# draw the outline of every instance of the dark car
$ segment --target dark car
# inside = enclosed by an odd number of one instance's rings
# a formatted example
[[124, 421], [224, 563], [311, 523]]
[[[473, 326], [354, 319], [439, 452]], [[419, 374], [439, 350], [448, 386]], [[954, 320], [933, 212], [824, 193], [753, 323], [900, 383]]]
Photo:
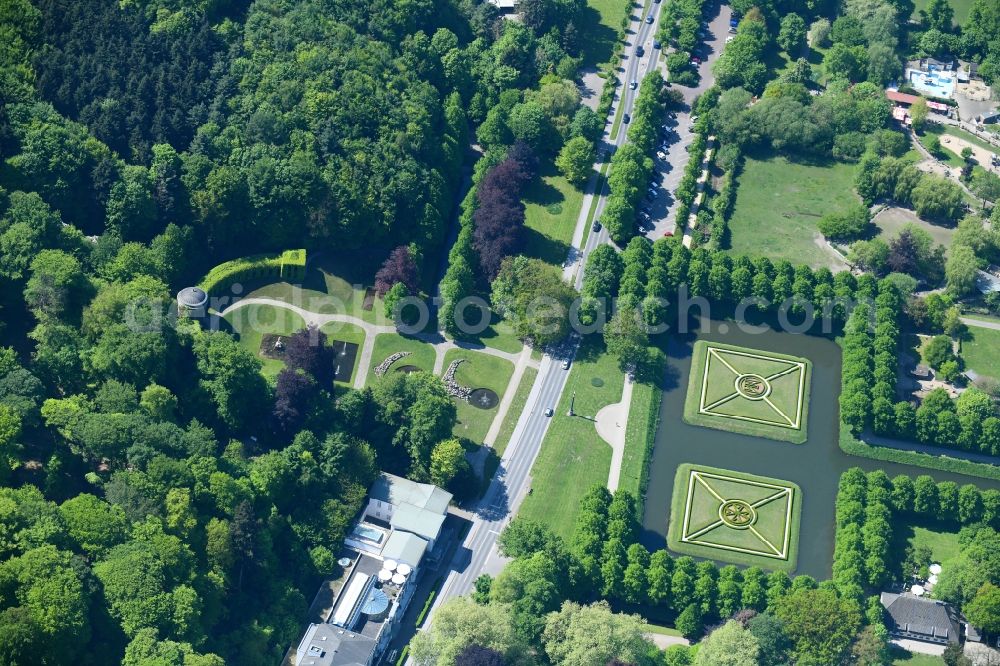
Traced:
[[654, 21], [654, 16], [652, 15], [648, 15], [646, 19], [646, 23], [648, 24], [652, 24]]
[[644, 56], [645, 52], [643, 47], [642, 46], [638, 46], [636, 50], [636, 54], [639, 58], [640, 57]]
[[627, 124], [630, 123], [630, 114], [624, 112], [623, 117], [623, 123]]
[[595, 220], [593, 223], [592, 227], [592, 231], [596, 233], [597, 232], [598, 232], [602, 229], [602, 225], [600, 221], [601, 220]]
[[661, 42], [657, 40], [655, 40], [654, 39], [653, 44], [654, 49], [661, 49]]

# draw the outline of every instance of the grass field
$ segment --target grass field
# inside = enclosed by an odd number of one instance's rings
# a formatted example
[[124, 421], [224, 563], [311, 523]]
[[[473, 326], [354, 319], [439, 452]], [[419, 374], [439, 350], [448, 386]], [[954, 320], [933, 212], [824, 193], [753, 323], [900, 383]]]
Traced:
[[280, 360], [265, 358], [260, 352], [262, 336], [266, 334], [289, 335], [305, 327], [305, 322], [300, 316], [289, 310], [268, 305], [247, 305], [228, 314], [225, 319], [238, 335], [240, 343], [253, 353], [263, 363], [262, 374], [271, 377], [276, 376], [284, 367], [284, 363]]
[[[518, 515], [549, 525], [558, 536], [567, 538], [571, 535], [581, 499], [595, 484], [607, 484], [611, 461], [611, 449], [598, 435], [592, 418], [603, 406], [621, 401], [624, 378], [614, 358], [605, 352], [602, 343], [588, 342], [581, 347], [558, 405], [553, 405], [554, 415], [531, 473], [533, 491], [522, 504]], [[575, 392], [575, 417], [567, 416], [570, 401]]]
[[[491, 348], [510, 353], [520, 353], [524, 344], [516, 337], [510, 324], [505, 320], [496, 315], [494, 322], [481, 333], [475, 336], [471, 335], [465, 336], [463, 340], [478, 343]], [[474, 316], [471, 307], [467, 317], [472, 320]]]
[[358, 344], [358, 350], [349, 382], [340, 383], [347, 386], [352, 386], [360, 362], [361, 352], [365, 341], [366, 335], [363, 329], [353, 324], [336, 322], [330, 322], [319, 329], [328, 336], [329, 342], [342, 341]]
[[932, 554], [932, 561], [938, 563], [946, 563], [956, 558], [960, 553], [961, 549], [957, 532], [941, 532], [918, 526], [913, 526], [913, 535], [909, 540], [909, 544], [915, 547], [920, 546], [925, 546], [929, 548]]
[[[504, 359], [478, 352], [460, 349], [451, 349], [446, 353], [442, 372], [446, 372], [452, 362], [459, 359], [466, 359], [456, 370], [455, 377], [458, 384], [472, 388], [487, 388], [493, 390], [501, 400], [514, 369], [513, 364]], [[466, 439], [481, 445], [498, 410], [498, 406], [488, 409], [481, 409], [464, 400], [456, 400], [457, 410], [457, 421], [453, 431], [454, 435]]]
[[632, 0], [587, 0], [578, 28], [583, 48], [583, 67], [599, 65], [608, 61], [614, 48], [616, 37], [622, 21], [626, 14], [632, 10]]
[[968, 332], [969, 339], [963, 341], [961, 351], [967, 368], [971, 369], [982, 375], [1000, 378], [1000, 331], [981, 327], [969, 326]]
[[568, 254], [584, 194], [559, 174], [551, 162], [546, 161], [540, 167], [538, 176], [527, 186], [523, 198], [526, 208], [525, 255], [540, 259], [557, 267], [561, 267]]
[[791, 571], [796, 567], [801, 497], [801, 490], [793, 483], [729, 470], [684, 464], [680, 466], [675, 477], [667, 542], [670, 549], [681, 553], [735, 563]]
[[537, 370], [529, 367], [525, 369], [513, 398], [509, 409], [493, 447], [497, 456], [501, 457], [509, 444], [514, 430], [521, 414], [525, 407], [533, 384], [537, 375]]
[[917, 135], [919, 142], [929, 151], [949, 166], [954, 167], [963, 167], [964, 161], [959, 155], [942, 145], [936, 155], [930, 148], [929, 143], [931, 136], [939, 136], [943, 133], [942, 126], [934, 124], [930, 124], [923, 133]]
[[955, 233], [955, 228], [931, 224], [919, 218], [912, 210], [896, 207], [890, 207], [879, 212], [871, 221], [875, 224], [884, 240], [889, 241], [896, 238], [906, 224], [912, 224], [929, 233], [934, 242], [949, 248]]
[[641, 500], [646, 471], [653, 445], [658, 421], [661, 392], [657, 387], [650, 384], [638, 383], [634, 386], [625, 437], [625, 446], [619, 480], [619, 488], [626, 490]]
[[684, 421], [696, 425], [795, 443], [804, 443], [808, 428], [808, 409], [811, 363], [806, 359], [699, 340], [695, 345], [684, 411]]
[[823, 165], [793, 163], [783, 157], [772, 156], [763, 159], [748, 156], [743, 172], [740, 176], [735, 207], [730, 223], [732, 252], [739, 254], [762, 255], [774, 259], [784, 259], [817, 267], [839, 266], [839, 262], [817, 243], [819, 218], [828, 213], [845, 210], [858, 199], [854, 191], [854, 168], [850, 164], [833, 162]]
[[435, 352], [432, 346], [424, 342], [392, 333], [384, 333], [376, 336], [373, 351], [371, 368], [366, 383], [370, 384], [378, 379], [373, 372], [375, 367], [393, 353], [408, 350], [411, 354], [399, 360], [388, 370], [393, 373], [397, 368], [408, 365], [416, 366], [427, 372], [433, 372], [435, 360]]
[[911, 652], [892, 645], [890, 655], [893, 659], [892, 666], [944, 666], [945, 663], [942, 657]]
[[[971, 7], [974, 0], [950, 0], [949, 3], [954, 12], [953, 22], [960, 26], [964, 24], [968, 18]], [[930, 3], [929, 0], [914, 0], [914, 10], [911, 18], [919, 19], [919, 11], [926, 8]]]

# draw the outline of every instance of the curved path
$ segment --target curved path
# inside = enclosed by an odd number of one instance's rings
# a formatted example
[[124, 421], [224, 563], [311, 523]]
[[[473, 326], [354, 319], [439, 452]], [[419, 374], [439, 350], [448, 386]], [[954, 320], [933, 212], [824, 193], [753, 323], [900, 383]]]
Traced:
[[595, 427], [600, 437], [612, 447], [612, 458], [607, 487], [612, 493], [618, 488], [625, 447], [626, 432], [629, 416], [634, 384], [631, 378], [626, 375], [620, 402], [607, 405], [598, 411], [595, 417]]
[[[364, 387], [372, 361], [375, 337], [380, 334], [399, 333], [394, 325], [376, 325], [350, 315], [335, 313], [322, 313], [314, 312], [280, 300], [266, 297], [248, 297], [234, 303], [218, 314], [223, 317], [240, 308], [252, 305], [265, 305], [289, 310], [300, 316], [307, 325], [321, 327], [330, 323], [345, 323], [354, 325], [365, 331], [365, 339], [359, 359], [353, 385], [357, 390]], [[538, 364], [530, 359], [530, 354], [506, 352], [481, 345], [460, 341], [449, 340], [436, 333], [420, 333], [409, 336], [433, 346], [435, 353], [434, 373], [439, 375], [443, 368], [445, 355], [449, 349], [466, 349], [502, 358], [509, 361], [517, 367], [520, 362], [536, 368]]]

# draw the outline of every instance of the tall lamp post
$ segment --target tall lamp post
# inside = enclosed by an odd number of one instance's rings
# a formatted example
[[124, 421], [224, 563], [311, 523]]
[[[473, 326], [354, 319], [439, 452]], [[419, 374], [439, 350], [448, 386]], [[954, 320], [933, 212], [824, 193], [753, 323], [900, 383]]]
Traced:
[[575, 398], [575, 390], [572, 394], [571, 398], [571, 402], [569, 408], [568, 415], [571, 416], [575, 416], [574, 408]]

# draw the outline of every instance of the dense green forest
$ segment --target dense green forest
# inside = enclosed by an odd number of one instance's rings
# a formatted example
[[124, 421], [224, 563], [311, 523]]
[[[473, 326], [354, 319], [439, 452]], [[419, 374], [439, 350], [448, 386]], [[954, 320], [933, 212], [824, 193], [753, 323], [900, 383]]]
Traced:
[[[540, 2], [527, 24], [501, 21], [491, 5], [470, 0], [187, 2], [92, 0], [0, 0], [0, 546], [0, 664], [273, 665], [296, 640], [317, 583], [332, 570], [343, 535], [379, 468], [429, 480], [431, 451], [451, 437], [456, 408], [439, 381], [403, 375], [335, 402], [330, 348], [305, 331], [292, 339], [285, 371], [266, 380], [259, 358], [230, 335], [171, 317], [172, 296], [224, 259], [293, 247], [382, 251], [409, 245], [420, 261], [437, 263], [453, 212], [470, 135], [497, 104], [519, 104], [544, 79], [562, 86], [579, 64], [579, 46], [554, 25], [580, 8], [580, 2]], [[575, 109], [547, 108], [559, 123]]]

